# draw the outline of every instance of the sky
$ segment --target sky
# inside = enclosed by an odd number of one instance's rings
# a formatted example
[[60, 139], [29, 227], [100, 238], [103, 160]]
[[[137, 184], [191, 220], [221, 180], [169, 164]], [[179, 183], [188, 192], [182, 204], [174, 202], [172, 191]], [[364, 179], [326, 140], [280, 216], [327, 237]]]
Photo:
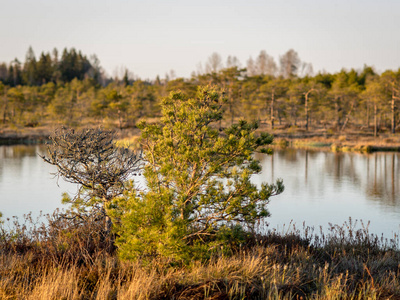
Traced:
[[343, 69], [362, 69], [364, 65], [373, 66], [378, 73], [388, 69], [397, 70], [400, 66], [400, 0], [196, 0], [95, 0], [0, 0], [0, 62], [8, 63], [16, 58], [23, 62], [28, 49], [31, 45], [37, 57], [43, 52], [50, 52], [56, 47], [60, 52], [65, 48], [74, 48], [89, 56], [96, 53], [102, 66], [109, 76], [116, 75], [126, 68], [141, 79], [153, 79], [158, 75], [162, 78], [173, 69], [177, 77], [190, 77], [191, 73], [198, 70], [199, 63], [204, 64], [213, 52], [219, 53], [225, 62], [229, 55], [238, 57], [244, 68], [250, 56], [254, 58], [264, 49], [278, 63], [279, 57], [290, 49], [294, 49], [302, 61], [313, 64], [314, 73], [320, 71], [334, 73]]

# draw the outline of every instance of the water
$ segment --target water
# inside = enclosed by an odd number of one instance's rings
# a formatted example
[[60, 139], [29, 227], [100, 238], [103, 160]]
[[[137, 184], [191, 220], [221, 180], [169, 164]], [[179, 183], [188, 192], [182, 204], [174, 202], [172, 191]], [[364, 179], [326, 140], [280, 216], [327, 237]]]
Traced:
[[276, 150], [273, 156], [259, 156], [258, 158], [262, 161], [263, 173], [254, 178], [255, 182], [259, 183], [263, 181], [272, 182], [278, 178], [282, 178], [286, 188], [283, 194], [272, 198], [269, 207], [272, 216], [268, 220], [271, 228], [280, 228], [281, 230], [291, 222], [301, 228], [304, 221], [307, 226], [328, 228], [329, 223], [341, 225], [351, 217], [353, 221], [357, 219], [362, 220], [365, 225], [370, 221], [369, 232], [379, 235], [383, 234], [387, 239], [400, 232], [400, 153], [376, 153], [367, 155], [354, 153], [340, 153], [287, 149], [285, 150]]
[[55, 172], [56, 168], [46, 163], [40, 158], [38, 154], [45, 154], [45, 146], [33, 146], [20, 145], [16, 146], [0, 146], [0, 210], [3, 214], [3, 219], [10, 218], [17, 215], [20, 219], [25, 214], [31, 212], [35, 218], [41, 213], [51, 213], [57, 208], [67, 207], [61, 204], [62, 193], [67, 192], [72, 194], [77, 192], [76, 186], [66, 182], [61, 179], [57, 180], [51, 173]]
[[[341, 225], [350, 218], [362, 220], [366, 223], [370, 221], [369, 232], [390, 238], [400, 230], [400, 153], [377, 153], [366, 155], [351, 153], [338, 153], [288, 149], [284, 150], [276, 150], [273, 156], [260, 155], [256, 157], [262, 161], [263, 172], [253, 178], [255, 183], [272, 182], [279, 178], [284, 179], [285, 193], [271, 198], [269, 208], [272, 216], [268, 220], [270, 227], [282, 230], [291, 222], [302, 228], [303, 221], [308, 226], [328, 228], [328, 222]], [[25, 213], [32, 212], [35, 217], [41, 212], [50, 213], [61, 206], [61, 196], [63, 192], [76, 193], [76, 186], [65, 182], [61, 179], [57, 181], [51, 173], [55, 171], [54, 167], [44, 162], [37, 154], [43, 154], [46, 149], [42, 146], [0, 146], [0, 210], [5, 218], [16, 215], [20, 217]]]

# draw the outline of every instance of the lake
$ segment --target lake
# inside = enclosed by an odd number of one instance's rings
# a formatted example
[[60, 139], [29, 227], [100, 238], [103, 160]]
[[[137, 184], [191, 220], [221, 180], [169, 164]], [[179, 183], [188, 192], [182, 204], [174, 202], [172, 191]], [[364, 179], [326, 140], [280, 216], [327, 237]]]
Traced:
[[66, 182], [61, 179], [57, 180], [51, 173], [55, 172], [56, 168], [44, 162], [38, 154], [44, 154], [46, 150], [45, 146], [41, 145], [30, 146], [24, 145], [18, 145], [14, 146], [0, 146], [0, 210], [3, 214], [3, 219], [9, 218], [13, 216], [23, 217], [21, 215], [32, 212], [33, 216], [38, 216], [41, 210], [44, 213], [51, 213], [57, 208], [64, 207], [61, 203], [62, 192], [76, 193], [77, 189], [75, 185]]
[[[269, 227], [284, 231], [291, 222], [301, 229], [304, 221], [307, 226], [328, 228], [328, 223], [341, 225], [350, 218], [363, 220], [365, 224], [370, 221], [369, 232], [391, 238], [400, 231], [400, 153], [375, 153], [371, 154], [339, 153], [305, 150], [285, 149], [275, 151], [273, 156], [258, 154], [257, 158], [262, 162], [263, 172], [253, 177], [254, 183], [272, 182], [279, 178], [283, 179], [285, 187], [284, 193], [272, 198], [269, 207], [272, 216], [267, 219]], [[32, 212], [33, 216], [38, 216], [40, 211], [47, 214], [62, 206], [61, 198], [62, 192], [76, 193], [76, 186], [65, 182], [61, 179], [57, 180], [51, 173], [55, 171], [54, 167], [44, 162], [37, 154], [45, 154], [45, 146], [33, 146], [19, 145], [17, 146], [0, 146], [0, 210], [3, 214], [3, 219]]]

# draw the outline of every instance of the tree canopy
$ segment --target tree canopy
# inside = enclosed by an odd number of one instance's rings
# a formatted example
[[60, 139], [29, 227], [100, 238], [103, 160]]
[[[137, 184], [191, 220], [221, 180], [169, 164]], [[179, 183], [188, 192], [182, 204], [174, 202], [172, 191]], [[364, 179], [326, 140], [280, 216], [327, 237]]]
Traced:
[[[42, 53], [38, 58], [30, 47], [23, 63], [16, 59], [7, 64], [0, 64], [0, 115], [2, 127], [35, 127], [48, 124], [65, 125], [75, 127], [89, 124], [104, 125], [111, 128], [134, 128], [141, 119], [159, 118], [161, 114], [160, 99], [171, 91], [179, 89], [191, 97], [195, 95], [197, 86], [211, 84], [219, 85], [225, 89], [227, 101], [223, 105], [224, 111], [220, 126], [232, 124], [242, 118], [251, 121], [258, 121], [260, 125], [268, 124], [272, 130], [283, 129], [295, 130], [299, 129], [324, 131], [328, 134], [335, 133], [351, 128], [376, 135], [383, 131], [395, 133], [400, 123], [399, 101], [400, 97], [400, 70], [390, 70], [378, 75], [371, 66], [366, 66], [359, 70], [342, 70], [334, 74], [326, 73], [312, 74], [310, 65], [301, 61], [298, 54], [292, 49], [286, 52], [277, 64], [266, 51], [261, 51], [255, 59], [250, 58], [246, 68], [242, 68], [240, 63], [236, 57], [229, 56], [225, 65], [219, 53], [213, 53], [207, 62], [206, 71], [200, 69], [189, 78], [175, 78], [171, 74], [163, 78], [157, 77], [154, 81], [134, 79], [127, 70], [118, 78], [110, 79], [105, 77], [98, 58], [94, 56], [88, 57], [75, 49], [65, 50], [59, 54], [56, 49], [51, 53]], [[372, 81], [380, 91], [373, 100], [371, 95]], [[312, 94], [307, 92], [313, 88]], [[369, 96], [364, 92], [368, 89]]]

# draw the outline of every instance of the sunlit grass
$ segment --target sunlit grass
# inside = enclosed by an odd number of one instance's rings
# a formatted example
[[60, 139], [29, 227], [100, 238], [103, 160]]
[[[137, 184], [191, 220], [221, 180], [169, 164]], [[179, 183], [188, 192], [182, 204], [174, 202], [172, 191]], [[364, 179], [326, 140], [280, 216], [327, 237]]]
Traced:
[[0, 235], [0, 299], [270, 299], [382, 299], [400, 297], [400, 253], [398, 247], [398, 237], [388, 241], [368, 233], [368, 227], [350, 220], [342, 226], [332, 225], [326, 233], [316, 233], [310, 228], [297, 229], [293, 228], [282, 233], [271, 231], [263, 235], [250, 235], [245, 243], [236, 247], [230, 257], [217, 252], [210, 260], [183, 265], [157, 257], [144, 261], [120, 261], [114, 248], [109, 246], [109, 241], [102, 231], [103, 226], [94, 222], [82, 224], [60, 219], [56, 216], [51, 218], [48, 227], [17, 225], [6, 230], [3, 226]]
[[131, 137], [118, 139], [115, 141], [116, 146], [126, 148], [128, 148], [132, 150], [138, 150], [140, 146], [138, 140], [139, 142], [139, 136], [135, 136]]

